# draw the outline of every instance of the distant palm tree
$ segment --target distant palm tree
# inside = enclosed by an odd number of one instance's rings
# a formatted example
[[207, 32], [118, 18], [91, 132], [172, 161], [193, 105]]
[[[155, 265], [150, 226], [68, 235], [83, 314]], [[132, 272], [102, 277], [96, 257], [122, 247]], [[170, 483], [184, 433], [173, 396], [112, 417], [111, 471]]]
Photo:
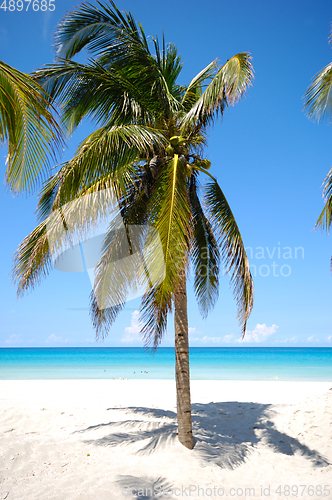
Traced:
[[[38, 206], [41, 223], [22, 243], [17, 251], [14, 274], [20, 295], [32, 287], [50, 270], [51, 262], [47, 236], [47, 224], [52, 213], [71, 201], [106, 188], [112, 188], [116, 193], [125, 226], [146, 224], [158, 230], [162, 244], [165, 266], [165, 278], [159, 285], [148, 282], [141, 306], [142, 333], [148, 346], [157, 348], [166, 330], [167, 316], [174, 306], [178, 432], [180, 442], [189, 448], [193, 448], [190, 395], [188, 326], [186, 282], [190, 264], [195, 272], [194, 287], [201, 314], [205, 317], [217, 300], [218, 293], [220, 258], [231, 273], [231, 281], [237, 303], [243, 336], [253, 303], [253, 283], [243, 242], [233, 214], [217, 181], [209, 172], [210, 161], [203, 156], [207, 129], [229, 104], [233, 104], [242, 96], [254, 76], [248, 52], [237, 54], [220, 67], [214, 60], [186, 86], [176, 83], [182, 67], [175, 45], [159, 45], [157, 37], [148, 41], [141, 25], [135, 22], [131, 14], [122, 14], [111, 1], [104, 5], [97, 1], [98, 7], [83, 3], [76, 11], [67, 14], [56, 30], [55, 40], [59, 60], [35, 73], [48, 93], [62, 105], [63, 121], [70, 131], [74, 130], [84, 117], [91, 117], [100, 127], [83, 141], [72, 160], [63, 164], [44, 186]], [[126, 300], [126, 287], [119, 284], [107, 282], [112, 294], [118, 294], [118, 304], [102, 309], [96, 299], [100, 287], [105, 286], [104, 274], [113, 234], [111, 227], [106, 236], [91, 301], [92, 320], [98, 336], [105, 336]], [[95, 56], [84, 65], [70, 59], [84, 48]], [[199, 192], [199, 174], [205, 174], [210, 181]]]
[[[330, 122], [332, 117], [332, 61], [318, 73], [304, 95], [304, 110], [306, 111], [309, 118], [319, 121], [324, 119]], [[324, 181], [324, 187], [323, 194], [325, 201], [324, 207], [316, 223], [316, 227], [320, 227], [330, 233], [332, 222], [332, 170], [331, 168]], [[332, 32], [329, 38], [330, 44], [332, 41]], [[331, 260], [331, 273], [332, 271], [332, 258]]]
[[8, 145], [7, 165], [5, 180], [12, 190], [16, 192], [31, 190], [50, 159], [63, 143], [61, 130], [55, 118], [55, 111], [44, 90], [32, 77], [15, 69], [0, 60], [0, 145]]

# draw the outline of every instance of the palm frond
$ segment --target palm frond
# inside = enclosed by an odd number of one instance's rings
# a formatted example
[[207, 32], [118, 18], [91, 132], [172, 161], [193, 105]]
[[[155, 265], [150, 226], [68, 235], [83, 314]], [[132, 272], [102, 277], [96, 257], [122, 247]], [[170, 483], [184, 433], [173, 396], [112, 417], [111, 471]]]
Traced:
[[166, 292], [162, 284], [151, 288], [143, 295], [141, 303], [140, 316], [143, 326], [141, 330], [145, 343], [145, 347], [156, 350], [160, 343], [165, 333], [166, 333], [168, 313], [172, 312], [173, 296], [170, 292]]
[[316, 223], [316, 228], [320, 227], [322, 230], [326, 230], [329, 235], [332, 223], [332, 168], [327, 175], [324, 181], [325, 186], [324, 187], [323, 193], [325, 205]]
[[50, 159], [54, 159], [57, 153], [63, 146], [63, 135], [55, 117], [56, 113], [54, 106], [48, 103], [45, 92], [29, 75], [20, 72], [0, 60], [0, 140], [1, 144], [8, 143], [8, 164], [5, 176], [6, 181], [12, 190], [16, 192], [23, 191], [31, 191], [35, 186], [37, 181], [44, 170], [48, 166]]
[[[88, 3], [81, 4], [79, 8], [71, 12], [68, 12], [59, 25], [55, 35], [55, 45], [58, 57], [69, 59], [78, 53], [84, 48], [96, 55], [106, 54], [111, 62], [114, 57], [124, 60], [124, 64], [127, 59], [132, 57], [133, 52], [143, 51], [149, 53], [146, 37], [142, 37], [140, 28], [136, 23], [131, 14], [122, 14], [112, 0], [109, 0], [109, 5], [103, 4], [97, 0], [98, 7]], [[127, 50], [130, 46], [131, 51]]]
[[184, 106], [188, 106], [192, 107], [197, 101], [202, 92], [202, 86], [204, 82], [208, 81], [213, 78], [216, 72], [217, 67], [217, 62], [218, 61], [214, 60], [205, 68], [194, 77], [188, 86], [183, 97], [182, 103]]
[[142, 219], [136, 220], [139, 224], [131, 225], [126, 223], [133, 218], [133, 211], [139, 204], [140, 196], [134, 198], [131, 208], [129, 203], [124, 204], [118, 217], [112, 221], [102, 244], [101, 257], [95, 269], [95, 280], [90, 312], [97, 331], [97, 336], [105, 336], [119, 312], [125, 304], [128, 294], [143, 288], [150, 290], [157, 287], [164, 277], [164, 261], [161, 243], [157, 231], [149, 225], [142, 224], [145, 215], [142, 211]]
[[197, 127], [205, 126], [209, 124], [213, 117], [223, 112], [225, 106], [235, 104], [243, 95], [252, 81], [253, 77], [253, 70], [251, 62], [251, 56], [247, 51], [234, 56], [221, 67], [205, 90], [192, 107], [183, 117], [181, 121], [181, 133], [185, 136]]
[[195, 293], [200, 311], [203, 317], [206, 317], [208, 313], [213, 307], [219, 295], [219, 276], [220, 254], [218, 245], [213, 230], [212, 226], [204, 213], [198, 196], [195, 178], [193, 177], [189, 192], [192, 214], [194, 231], [192, 240], [191, 257], [193, 263], [195, 275], [194, 286]]
[[164, 99], [164, 108], [168, 114], [171, 110], [173, 114], [178, 112], [183, 107], [181, 102], [183, 98], [184, 88], [176, 84], [177, 79], [182, 69], [183, 64], [181, 62], [180, 56], [178, 56], [177, 47], [173, 44], [169, 44], [167, 48], [165, 46], [165, 41], [163, 37], [163, 49], [161, 53], [160, 50], [158, 39], [154, 38], [153, 40], [155, 45], [156, 59], [156, 77], [159, 73], [159, 94]]
[[100, 338], [104, 339], [108, 334], [111, 327], [119, 314], [123, 308], [125, 304], [118, 304], [112, 307], [108, 307], [103, 309], [100, 308], [97, 300], [93, 291], [92, 290], [90, 297], [90, 315], [92, 319], [92, 323], [96, 333], [96, 339], [99, 340]]
[[51, 213], [53, 209], [59, 208], [60, 204], [58, 202], [55, 207], [55, 200], [57, 196], [61, 182], [62, 177], [66, 171], [67, 163], [64, 163], [56, 174], [52, 175], [47, 182], [45, 182], [43, 187], [39, 195], [39, 199], [36, 210], [37, 218], [40, 222], [44, 221]]
[[12, 273], [13, 281], [18, 284], [17, 293], [18, 296], [23, 296], [27, 291], [31, 290], [47, 276], [52, 266], [51, 255], [50, 257], [47, 229], [47, 221], [43, 221], [25, 238], [16, 251], [14, 258], [14, 265]]
[[[161, 284], [147, 292], [142, 311], [145, 324], [143, 331], [147, 344], [157, 345], [159, 341], [156, 337], [163, 332], [164, 316], [177, 287], [180, 275], [188, 270], [188, 262], [190, 243], [192, 232], [192, 223], [190, 215], [190, 205], [187, 192], [186, 182], [187, 164], [175, 154], [174, 157], [161, 171], [158, 183], [147, 208], [147, 221], [158, 231], [162, 245], [165, 263], [165, 277]], [[155, 306], [158, 310], [160, 302], [160, 313], [159, 317], [161, 330], [155, 322], [156, 309], [148, 306], [155, 294], [159, 302]]]
[[133, 165], [141, 154], [147, 154], [155, 147], [163, 145], [165, 139], [162, 133], [149, 127], [134, 125], [127, 125], [123, 126], [104, 127], [92, 133], [79, 145], [76, 155], [61, 167], [58, 173], [50, 179], [43, 189], [37, 211], [41, 219], [47, 215], [52, 202], [55, 208], [59, 208], [78, 196], [82, 196], [96, 190], [95, 182], [99, 180], [103, 183], [111, 184], [119, 199], [125, 194], [128, 184], [132, 183], [134, 175]]
[[151, 198], [147, 209], [149, 222], [158, 230], [163, 246], [165, 258], [166, 274], [177, 282], [177, 277], [185, 262], [189, 246], [190, 237], [192, 229], [190, 222], [190, 210], [189, 201], [187, 197], [186, 182], [186, 165], [175, 153], [174, 157], [162, 170], [157, 187]]
[[307, 113], [308, 117], [314, 120], [320, 121], [322, 118], [330, 122], [332, 114], [332, 61], [321, 71], [317, 74], [312, 83], [308, 88], [304, 96], [304, 109]]
[[233, 293], [237, 303], [238, 309], [238, 316], [242, 329], [243, 337], [246, 330], [246, 324], [253, 307], [253, 282], [245, 249], [240, 232], [232, 212], [224, 195], [220, 187], [217, 182], [209, 182], [205, 188], [205, 198], [208, 209], [211, 214], [213, 227], [214, 231], [218, 238], [218, 242], [220, 245], [222, 258], [226, 267], [226, 273], [232, 271], [231, 280], [231, 284], [233, 288]]
[[165, 79], [169, 88], [171, 89], [176, 87], [177, 78], [178, 78], [182, 70], [183, 64], [179, 55], [178, 54], [178, 50], [174, 44], [169, 44], [165, 52], [162, 62], [161, 66], [163, 73]]
[[[106, 133], [106, 140], [101, 130], [94, 133], [85, 141], [74, 158], [62, 166], [57, 174], [51, 177], [42, 190], [37, 210], [41, 224], [29, 235], [25, 239], [18, 249], [15, 261], [15, 280], [19, 282], [19, 295], [39, 281], [39, 277], [47, 274], [51, 266], [46, 226], [52, 213], [61, 208], [72, 229], [85, 218], [87, 227], [76, 227], [82, 234], [89, 229], [89, 225], [94, 223], [96, 218], [101, 215], [102, 207], [98, 205], [98, 210], [93, 211], [90, 206], [95, 203], [86, 196], [107, 189], [111, 189], [119, 199], [126, 193], [126, 186], [131, 186], [135, 177], [133, 166], [138, 154], [154, 146], [151, 141], [163, 140], [163, 136], [145, 127], [130, 126], [119, 128], [108, 129]], [[84, 213], [89, 213], [92, 217], [91, 221], [84, 217]], [[106, 147], [102, 140], [108, 141]]]
[[[121, 13], [111, 0], [106, 6], [97, 1], [98, 7], [90, 4], [83, 4], [76, 10], [68, 13], [57, 29], [55, 37], [55, 44], [58, 54], [58, 58], [69, 59], [85, 48], [95, 56], [95, 64], [102, 66], [109, 75], [109, 79], [114, 75], [126, 75], [126, 85], [129, 81], [133, 87], [134, 81], [139, 88], [139, 96], [146, 98], [150, 96], [149, 102], [154, 108], [155, 114], [162, 109], [168, 116], [172, 109], [179, 107], [179, 99], [181, 93], [175, 83], [182, 66], [174, 45], [169, 45], [166, 50], [163, 44], [163, 55], [159, 54], [159, 43], [157, 38], [153, 39], [156, 55], [151, 55], [147, 38], [141, 25], [135, 21], [130, 13]], [[41, 72], [39, 76], [43, 79], [48, 90], [52, 95], [52, 87], [61, 85], [60, 79], [55, 82], [49, 71], [48, 76], [51, 80], [51, 85], [45, 81], [46, 73]], [[122, 81], [122, 90], [129, 91], [129, 98], [131, 94], [130, 88], [123, 87]], [[143, 104], [142, 109], [147, 108]]]
[[103, 242], [101, 250], [101, 257], [95, 269], [94, 298], [94, 303], [96, 302], [99, 310], [108, 309], [115, 310], [117, 306], [122, 305], [126, 302], [129, 291], [135, 287], [137, 282], [137, 272], [139, 265], [139, 253], [133, 250], [128, 229], [123, 225], [123, 221], [118, 218], [112, 222], [105, 237], [103, 237]]
[[[101, 256], [95, 271], [96, 276], [94, 289], [91, 295], [91, 303], [90, 312], [96, 332], [97, 338], [106, 336], [117, 316], [125, 304], [128, 292], [139, 282], [148, 284], [149, 278], [142, 281], [142, 255], [147, 238], [141, 238], [145, 228], [144, 224], [146, 217], [146, 208], [147, 202], [144, 192], [139, 192], [139, 183], [133, 182], [128, 190], [125, 199], [119, 200], [121, 223], [118, 217], [109, 227], [102, 245]], [[130, 257], [136, 252], [139, 259]], [[127, 259], [123, 269], [123, 258]], [[119, 265], [111, 266], [116, 260]], [[126, 235], [122, 232], [126, 227]], [[128, 239], [123, 241], [125, 235]], [[111, 281], [112, 287], [108, 286]]]
[[47, 66], [35, 72], [34, 75], [43, 86], [50, 96], [57, 100], [62, 107], [62, 119], [70, 133], [77, 127], [84, 117], [88, 117], [100, 125], [152, 123], [156, 114], [160, 111], [159, 95], [151, 90], [154, 82], [150, 76], [149, 81], [143, 73], [148, 71], [146, 66], [137, 68], [133, 66], [122, 68], [113, 67], [109, 70], [95, 61], [90, 61], [86, 64], [80, 64], [73, 61], [60, 60], [52, 65]]

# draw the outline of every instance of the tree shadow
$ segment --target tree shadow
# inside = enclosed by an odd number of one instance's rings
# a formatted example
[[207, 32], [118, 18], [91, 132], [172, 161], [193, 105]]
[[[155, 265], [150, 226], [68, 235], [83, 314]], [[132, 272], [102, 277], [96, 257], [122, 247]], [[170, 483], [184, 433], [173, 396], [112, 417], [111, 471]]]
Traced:
[[101, 437], [87, 440], [83, 442], [100, 446], [119, 446], [130, 445], [141, 442], [141, 447], [135, 452], [138, 454], [148, 454], [153, 452], [158, 448], [173, 444], [176, 440], [177, 429], [176, 416], [174, 412], [151, 408], [136, 407], [120, 408], [116, 407], [107, 409], [110, 410], [131, 415], [131, 419], [119, 421], [117, 420], [89, 427], [85, 429], [74, 431], [80, 433], [90, 433], [104, 428], [111, 432]]
[[[330, 465], [329, 461], [316, 450], [311, 449], [294, 438], [278, 430], [273, 421], [273, 417], [276, 413], [275, 409], [268, 404], [227, 402], [220, 403], [192, 404], [193, 433], [195, 437], [194, 454], [201, 460], [203, 465], [213, 464], [222, 468], [233, 469], [244, 463], [246, 459], [258, 445], [263, 444], [275, 452], [289, 456], [300, 455], [307, 459], [316, 467], [324, 467]], [[149, 454], [166, 448], [176, 443], [177, 426], [176, 413], [154, 408], [134, 407], [120, 408], [108, 408], [114, 412], [119, 412], [119, 416], [131, 415], [127, 420], [116, 420], [75, 431], [87, 435], [93, 435], [83, 442], [99, 446], [134, 446], [130, 452], [141, 455]], [[94, 432], [102, 433], [101, 437], [93, 436]]]
[[276, 412], [272, 405], [267, 404], [249, 403], [226, 402], [221, 403], [197, 404], [193, 405], [195, 416], [195, 449], [204, 462], [216, 464], [223, 468], [235, 468], [243, 463], [248, 455], [261, 443], [270, 448], [273, 452], [290, 456], [301, 455], [311, 462], [314, 467], [325, 467], [331, 463], [316, 450], [310, 448], [296, 439], [278, 430], [272, 419]]
[[147, 476], [141, 477], [130, 475], [121, 475], [116, 482], [121, 488], [123, 496], [130, 496], [131, 499], [138, 500], [153, 500], [157, 498], [160, 500], [170, 500], [174, 498], [172, 494], [173, 489], [172, 484], [165, 479], [160, 477], [156, 479], [153, 479]]

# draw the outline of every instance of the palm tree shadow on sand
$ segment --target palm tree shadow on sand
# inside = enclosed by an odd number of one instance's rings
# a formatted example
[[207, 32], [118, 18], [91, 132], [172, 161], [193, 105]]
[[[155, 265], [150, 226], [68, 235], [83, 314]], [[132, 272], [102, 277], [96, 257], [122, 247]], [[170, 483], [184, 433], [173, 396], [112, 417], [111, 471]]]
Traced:
[[[195, 444], [193, 453], [206, 465], [213, 464], [222, 468], [233, 469], [241, 465], [259, 444], [263, 444], [275, 452], [290, 456], [299, 455], [310, 461], [314, 467], [326, 467], [331, 463], [316, 450], [310, 448], [289, 435], [278, 431], [272, 419], [275, 413], [270, 404], [227, 402], [220, 403], [192, 404], [192, 415]], [[76, 431], [85, 435], [89, 435], [89, 439], [85, 439], [84, 443], [99, 446], [132, 446], [132, 453], [143, 455], [162, 450], [177, 443], [177, 432], [176, 413], [155, 408], [135, 407], [126, 408], [108, 408], [113, 412], [129, 416], [129, 418], [100, 424]]]
[[152, 500], [157, 498], [160, 500], [170, 500], [175, 497], [172, 494], [173, 490], [172, 483], [161, 477], [154, 479], [148, 476], [142, 477], [131, 475], [121, 475], [117, 481], [118, 486], [121, 486], [122, 494], [126, 496], [130, 494], [130, 499], [145, 500]]

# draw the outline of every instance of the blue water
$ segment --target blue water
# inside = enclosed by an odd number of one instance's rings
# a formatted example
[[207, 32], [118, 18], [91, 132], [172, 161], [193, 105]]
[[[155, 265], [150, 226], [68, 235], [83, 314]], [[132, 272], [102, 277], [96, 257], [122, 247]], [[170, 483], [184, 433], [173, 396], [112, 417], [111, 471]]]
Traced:
[[[108, 379], [117, 378], [140, 379], [174, 379], [175, 354], [173, 348], [159, 348], [154, 355], [147, 353], [141, 348], [107, 348], [0, 348], [0, 379]], [[332, 381], [332, 348], [204, 348], [192, 347], [190, 351], [190, 365], [191, 379], [220, 380], [281, 380]]]

